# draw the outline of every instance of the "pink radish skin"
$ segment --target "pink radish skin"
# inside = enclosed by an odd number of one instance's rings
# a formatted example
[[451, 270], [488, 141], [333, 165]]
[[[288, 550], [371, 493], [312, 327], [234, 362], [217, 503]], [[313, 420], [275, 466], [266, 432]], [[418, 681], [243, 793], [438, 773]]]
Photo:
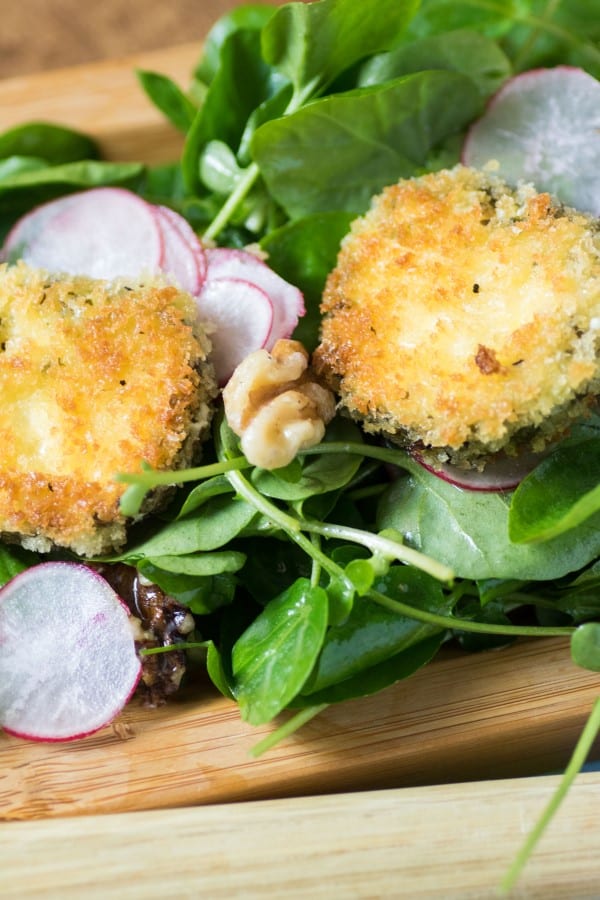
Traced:
[[581, 69], [568, 66], [559, 66], [552, 69], [536, 69], [518, 75], [506, 82], [489, 103], [485, 112], [470, 128], [463, 147], [462, 160], [467, 167], [484, 168], [492, 159], [498, 163], [497, 174], [509, 183], [515, 185], [520, 181], [533, 184], [538, 191], [547, 191], [566, 205], [600, 216], [600, 82]]
[[267, 264], [249, 252], [230, 248], [215, 248], [207, 251], [208, 268], [207, 277], [209, 281], [215, 278], [234, 278], [248, 281], [265, 291], [271, 300], [274, 313], [272, 327], [264, 347], [270, 351], [278, 339], [290, 337], [297, 325], [299, 319], [305, 312], [303, 296], [299, 289], [287, 282], [273, 271]]
[[166, 276], [171, 278], [183, 290], [193, 295], [199, 293], [204, 282], [206, 271], [206, 263], [203, 250], [197, 238], [195, 249], [174, 218], [170, 215], [171, 211], [163, 207], [155, 207], [154, 210], [162, 239], [162, 253], [159, 266]]
[[527, 474], [528, 475], [543, 458], [543, 454], [525, 453], [515, 457], [506, 456], [500, 453], [486, 465], [482, 471], [461, 469], [455, 465], [443, 464], [437, 468], [425, 461], [418, 451], [413, 451], [412, 456], [424, 469], [448, 483], [466, 490], [493, 493], [508, 492], [514, 490]]
[[[205, 251], [196, 233], [185, 219], [173, 210], [164, 206], [156, 206], [154, 209], [159, 218], [159, 226], [163, 232], [165, 242], [161, 269], [167, 273], [177, 274], [169, 265], [167, 240], [172, 241], [174, 251], [176, 246], [178, 250], [175, 263], [186, 269], [190, 273], [185, 284], [183, 280], [179, 283], [183, 289], [194, 295], [199, 293], [206, 279], [207, 267], [207, 260]], [[177, 237], [175, 241], [174, 232]]]
[[151, 206], [134, 194], [121, 188], [98, 188], [71, 195], [69, 204], [59, 204], [56, 215], [45, 220], [42, 228], [23, 250], [22, 258], [31, 265], [53, 271], [106, 279], [138, 276], [144, 273], [153, 274], [159, 271], [163, 249], [161, 232]]
[[128, 610], [106, 581], [97, 573], [85, 565], [67, 562], [47, 562], [30, 568], [16, 576], [0, 590], [0, 725], [10, 734], [31, 740], [52, 742], [74, 740], [95, 732], [114, 719], [130, 698], [141, 676], [141, 665], [137, 655]]
[[198, 316], [212, 327], [210, 335], [213, 346], [212, 358], [218, 383], [222, 386], [227, 382], [236, 366], [250, 353], [264, 347], [271, 332], [273, 317], [273, 305], [266, 292], [255, 284], [242, 279], [226, 277], [212, 278], [209, 271], [209, 276], [197, 300]]
[[302, 293], [278, 275], [256, 256], [247, 251], [225, 248], [205, 250], [188, 222], [169, 208], [150, 204], [128, 191], [117, 188], [98, 188], [72, 195], [39, 208], [38, 212], [25, 217], [15, 226], [4, 250], [12, 254], [22, 248], [23, 259], [33, 265], [55, 272], [64, 272], [102, 278], [137, 277], [161, 271], [196, 299], [200, 318], [212, 325], [213, 359], [219, 383], [224, 385], [236, 366], [245, 356], [257, 349], [272, 349], [277, 340], [291, 336], [305, 310]]

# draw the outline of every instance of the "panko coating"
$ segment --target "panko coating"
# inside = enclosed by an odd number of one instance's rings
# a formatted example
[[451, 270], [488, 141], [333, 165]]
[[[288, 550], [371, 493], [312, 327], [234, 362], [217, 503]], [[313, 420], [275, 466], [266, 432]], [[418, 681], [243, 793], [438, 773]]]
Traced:
[[[0, 485], [0, 533], [2, 538], [43, 553], [60, 546], [83, 556], [100, 555], [125, 543], [127, 522], [118, 506], [126, 486], [114, 480], [115, 473], [139, 471], [143, 463], [164, 471], [189, 466], [210, 421], [212, 400], [216, 393], [213, 369], [207, 359], [210, 346], [197, 322], [192, 297], [161, 281], [108, 283], [83, 277], [58, 276], [20, 264], [0, 267]], [[161, 499], [151, 494], [150, 506]]]
[[339, 392], [341, 405], [369, 432], [380, 434], [398, 444], [423, 448], [430, 459], [480, 467], [489, 453], [541, 449], [588, 409], [600, 387], [600, 229], [597, 221], [523, 185], [513, 189], [491, 173], [459, 166], [397, 183], [374, 198], [370, 210], [354, 222], [340, 249], [337, 265], [328, 278], [322, 301], [323, 320], [320, 344], [313, 357], [316, 370]]

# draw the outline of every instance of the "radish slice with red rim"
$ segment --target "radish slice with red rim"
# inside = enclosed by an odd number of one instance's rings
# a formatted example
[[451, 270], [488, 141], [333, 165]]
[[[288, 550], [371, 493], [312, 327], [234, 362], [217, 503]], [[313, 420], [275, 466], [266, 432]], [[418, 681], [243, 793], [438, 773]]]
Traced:
[[153, 208], [137, 195], [120, 188], [97, 188], [71, 195], [68, 203], [56, 206], [56, 214], [45, 219], [39, 233], [25, 246], [22, 258], [30, 265], [56, 272], [63, 272], [97, 278], [137, 277], [142, 274], [154, 274], [159, 271], [162, 254], [162, 237]]
[[465, 490], [485, 492], [508, 492], [514, 490], [519, 484], [541, 461], [545, 454], [541, 453], [523, 452], [516, 456], [510, 456], [500, 453], [488, 461], [484, 468], [480, 471], [476, 469], [463, 469], [456, 465], [446, 463], [435, 466], [424, 459], [418, 451], [413, 451], [411, 455], [424, 469], [448, 483]]
[[222, 278], [242, 279], [255, 285], [267, 294], [273, 306], [273, 320], [271, 330], [264, 345], [267, 350], [271, 350], [278, 339], [290, 337], [297, 325], [300, 317], [304, 315], [305, 309], [303, 296], [299, 289], [285, 280], [271, 269], [267, 264], [250, 252], [231, 248], [214, 248], [207, 252], [208, 267], [207, 279]]
[[205, 252], [197, 236], [187, 221], [174, 211], [167, 207], [161, 206], [154, 207], [163, 240], [163, 250], [160, 262], [160, 267], [167, 276], [171, 275], [182, 289], [194, 295], [199, 293], [205, 280], [207, 265]]
[[583, 70], [566, 65], [550, 69], [536, 69], [517, 75], [508, 81], [491, 100], [483, 116], [472, 125], [465, 140], [462, 157], [465, 165], [482, 168], [493, 159], [498, 163], [497, 174], [510, 183], [531, 182], [538, 191], [547, 191], [565, 204], [600, 216], [600, 82]]
[[17, 575], [0, 590], [0, 726], [16, 736], [42, 741], [60, 741], [76, 739], [96, 731], [111, 721], [122, 709], [134, 691], [141, 673], [128, 611], [114, 591], [100, 575], [83, 564], [66, 562], [48, 562], [32, 567]]
[[2, 261], [13, 262], [22, 257], [28, 249], [30, 244], [40, 235], [47, 222], [68, 206], [73, 200], [73, 194], [37, 206], [21, 217], [10, 230], [5, 239], [1, 255]]
[[213, 346], [212, 360], [218, 383], [224, 386], [236, 367], [248, 354], [264, 347], [271, 330], [273, 318], [273, 306], [266, 292], [255, 284], [239, 278], [211, 278], [210, 274], [197, 300], [199, 319], [213, 327], [210, 336]]

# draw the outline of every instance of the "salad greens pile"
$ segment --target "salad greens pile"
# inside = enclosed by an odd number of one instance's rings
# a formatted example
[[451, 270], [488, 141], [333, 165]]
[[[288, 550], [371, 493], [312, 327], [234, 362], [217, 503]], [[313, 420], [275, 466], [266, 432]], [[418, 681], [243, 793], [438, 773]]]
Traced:
[[[329, 704], [381, 690], [425, 666], [450, 639], [471, 651], [511, 642], [520, 636], [565, 635], [576, 663], [600, 672], [600, 416], [583, 421], [511, 494], [465, 491], [432, 475], [401, 450], [379, 446], [341, 416], [330, 425], [324, 442], [279, 471], [268, 472], [249, 465], [221, 414], [202, 467], [175, 474], [183, 487], [166, 513], [135, 529], [126, 552], [119, 556], [190, 608], [195, 616], [210, 678], [252, 724], [267, 723], [287, 708], [295, 713], [281, 728], [287, 733]], [[52, 124], [29, 123], [0, 135], [0, 231], [5, 234], [18, 216], [40, 202], [82, 188], [118, 183], [182, 213], [205, 240], [234, 248], [258, 243], [277, 272], [304, 291], [307, 313], [294, 335], [311, 350], [318, 340], [320, 294], [350, 222], [386, 184], [458, 163], [465, 130], [482, 112], [488, 99], [513, 73], [567, 62], [600, 77], [600, 1], [592, 0], [321, 0], [317, 2], [241, 6], [214, 24], [186, 90], [158, 72], [140, 71], [139, 80], [149, 98], [186, 137], [181, 159], [159, 166], [104, 162], [89, 137]], [[118, 477], [130, 485], [122, 501], [125, 513], [134, 514], [147, 491], [175, 475], [148, 471]], [[29, 553], [0, 547], [0, 582], [35, 561]]]

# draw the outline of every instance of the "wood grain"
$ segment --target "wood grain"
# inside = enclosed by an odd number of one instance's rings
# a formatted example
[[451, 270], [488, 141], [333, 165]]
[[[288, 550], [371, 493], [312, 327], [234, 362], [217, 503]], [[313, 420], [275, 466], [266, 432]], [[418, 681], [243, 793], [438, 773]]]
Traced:
[[[165, 708], [149, 712], [132, 703], [113, 727], [74, 744], [32, 744], [1, 735], [0, 818], [25, 819], [151, 809], [220, 802], [523, 775], [552, 770], [566, 762], [598, 691], [598, 676], [573, 666], [566, 642], [558, 640], [522, 644], [507, 650], [473, 656], [446, 656], [409, 680], [375, 697], [331, 708], [263, 759], [254, 760], [248, 750], [270, 729], [252, 729], [240, 721], [237, 708], [204, 683], [193, 686]], [[0, 129], [28, 120], [42, 118], [76, 126], [98, 138], [108, 158], [154, 161], [176, 158], [182, 138], [154, 111], [137, 85], [133, 71], [138, 66], [165, 72], [185, 84], [200, 48], [193, 44], [142, 56], [4, 81], [0, 94]]]
[[566, 643], [560, 640], [538, 642], [486, 654], [442, 658], [404, 682], [376, 696], [330, 708], [264, 757], [254, 759], [248, 751], [273, 727], [252, 728], [241, 722], [237, 708], [205, 684], [193, 685], [176, 700], [157, 710], [146, 710], [133, 702], [113, 725], [80, 742], [61, 744], [31, 743], [1, 735], [0, 818], [17, 819], [127, 811], [223, 802], [529, 775], [552, 771], [566, 763], [598, 692], [598, 677], [571, 664]]
[[[3, 900], [90, 898], [197, 898], [307, 898], [443, 898], [447, 900], [484, 900], [498, 896], [497, 888], [512, 859], [556, 787], [556, 777], [502, 781], [261, 802], [39, 822], [14, 823], [0, 827], [0, 861]], [[600, 832], [596, 826], [600, 792], [600, 775], [588, 774], [580, 776], [528, 863], [512, 896], [532, 900], [598, 900], [600, 879]]]
[[97, 139], [104, 157], [111, 160], [138, 160], [148, 163], [163, 162], [178, 159], [184, 139], [147, 100], [136, 77], [136, 69], [143, 68], [158, 71], [171, 77], [186, 90], [190, 82], [192, 70], [200, 55], [200, 43], [190, 43], [161, 51], [131, 56], [121, 59], [11, 78], [0, 82], [0, 131], [27, 121], [48, 121], [79, 129]]

